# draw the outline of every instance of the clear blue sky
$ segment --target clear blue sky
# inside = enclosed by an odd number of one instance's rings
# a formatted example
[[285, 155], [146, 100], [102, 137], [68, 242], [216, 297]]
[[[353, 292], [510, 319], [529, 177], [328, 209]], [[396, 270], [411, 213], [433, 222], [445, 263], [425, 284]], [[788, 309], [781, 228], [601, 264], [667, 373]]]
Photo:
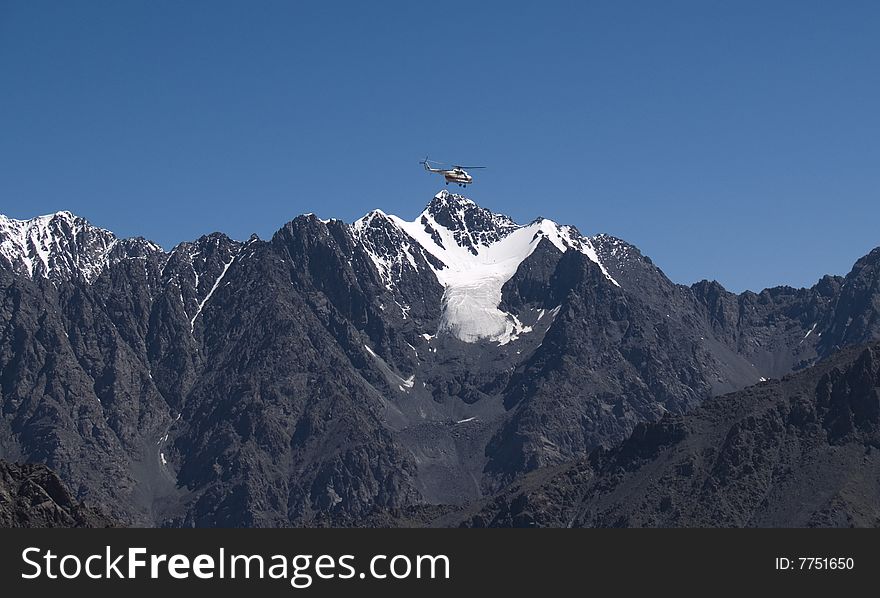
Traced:
[[437, 159], [489, 165], [468, 192], [478, 203], [524, 222], [540, 215], [576, 225], [585, 233], [609, 232], [636, 244], [679, 283], [714, 277], [733, 290], [785, 284], [810, 285], [823, 273], [847, 273], [855, 259], [880, 243], [880, 2], [659, 2], [483, 3], [428, 2], [10, 1], [0, 0], [0, 212], [19, 219], [66, 208], [122, 235], [144, 235], [167, 247], [217, 229], [241, 239], [256, 231], [263, 238], [303, 211], [351, 221], [375, 207], [412, 219], [442, 185], [417, 165], [426, 153]]

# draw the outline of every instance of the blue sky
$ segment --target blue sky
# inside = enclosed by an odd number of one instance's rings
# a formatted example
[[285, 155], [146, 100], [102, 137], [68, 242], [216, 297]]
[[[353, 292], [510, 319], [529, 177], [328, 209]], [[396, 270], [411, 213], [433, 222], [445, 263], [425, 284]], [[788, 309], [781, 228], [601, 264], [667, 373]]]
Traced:
[[539, 215], [576, 225], [585, 233], [609, 232], [636, 244], [679, 283], [714, 277], [734, 291], [784, 284], [810, 285], [824, 273], [846, 273], [856, 259], [880, 243], [880, 2], [621, 2], [521, 3], [120, 1], [58, 2], [0, 0], [0, 212], [19, 219], [66, 208], [122, 235], [145, 235], [167, 247], [218, 229], [240, 239], [254, 231], [264, 238], [302, 212], [353, 220], [374, 207], [412, 219], [443, 184], [422, 171], [417, 162], [427, 154], [440, 160], [487, 164], [468, 194], [482, 205], [526, 222]]

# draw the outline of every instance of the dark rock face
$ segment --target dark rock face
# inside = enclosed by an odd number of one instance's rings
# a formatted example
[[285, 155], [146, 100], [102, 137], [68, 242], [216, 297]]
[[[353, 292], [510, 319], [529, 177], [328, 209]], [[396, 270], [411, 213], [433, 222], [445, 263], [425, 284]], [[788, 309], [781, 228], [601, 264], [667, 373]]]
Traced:
[[[863, 342], [880, 334], [880, 277], [880, 248], [876, 248], [867, 255], [857, 261], [851, 272], [842, 280], [838, 279], [825, 284], [835, 290], [834, 310], [829, 312], [822, 323], [823, 327], [820, 349], [824, 354], [829, 354], [842, 347]], [[839, 282], [839, 286], [835, 287], [832, 282]]]
[[[605, 234], [590, 238], [542, 219], [522, 227], [459, 196], [440, 193], [412, 224], [375, 210], [352, 225], [303, 215], [284, 225], [270, 240], [235, 241], [218, 232], [165, 251], [144, 239], [120, 239], [66, 212], [25, 222], [0, 219], [0, 459], [48, 464], [78, 499], [97, 506], [122, 524], [208, 526], [346, 525], [393, 521], [392, 512], [421, 523], [464, 504], [562, 468], [573, 493], [593, 469], [569, 465], [600, 447], [611, 449], [630, 436], [657, 432], [643, 424], [690, 411], [708, 398], [806, 367], [846, 346], [879, 338], [877, 251], [859, 261], [847, 278], [826, 277], [811, 289], [780, 288], [734, 296], [716, 283], [676, 286], [635, 247]], [[450, 296], [443, 284], [455, 265], [445, 255], [494, 266], [485, 249], [507, 242], [501, 260], [519, 259], [513, 275], [500, 284], [499, 314], [516, 324], [516, 335], [465, 342], [442, 327]], [[871, 404], [838, 404], [847, 393], [831, 382], [824, 402], [829, 431], [843, 443], [870, 422]]]
[[13, 464], [0, 460], [0, 527], [109, 527], [113, 523], [99, 512], [76, 501], [58, 477], [45, 466], [36, 464], [20, 465]]
[[558, 298], [550, 295], [551, 283], [558, 263], [563, 254], [560, 250], [545, 238], [540, 240], [534, 252], [525, 260], [521, 263], [513, 277], [505, 283], [502, 289], [502, 296], [503, 306], [517, 315], [527, 313], [526, 308], [536, 306], [543, 309], [553, 309], [558, 303], [553, 302]]
[[875, 527], [880, 523], [880, 344], [866, 349], [849, 349], [800, 373], [708, 401], [688, 415], [668, 416], [656, 424], [639, 424], [630, 438], [612, 451], [597, 450], [589, 460], [530, 474], [484, 506], [434, 520], [437, 524], [454, 525], [457, 517], [467, 526], [485, 526], [742, 527], [759, 526], [782, 527], [824, 526], [843, 527]]
[[[344, 510], [353, 516], [367, 509], [413, 502], [418, 496], [411, 484], [411, 459], [394, 445], [381, 421], [379, 393], [365, 382], [344, 352], [355, 345], [364, 364], [364, 344], [345, 341], [362, 335], [351, 322], [367, 326], [367, 310], [332, 294], [297, 292], [295, 280], [305, 275], [265, 242], [237, 243], [217, 234], [180, 246], [167, 259], [127, 260], [108, 265], [93, 284], [71, 283], [57, 286], [46, 280], [19, 276], [0, 270], [4, 338], [0, 357], [3, 410], [2, 455], [47, 463], [58, 471], [80, 498], [101, 505], [122, 522], [140, 525], [279, 525], [308, 520], [312, 512]], [[343, 272], [324, 273], [323, 283], [341, 285]], [[344, 316], [327, 295], [348, 311]]]
[[353, 516], [374, 507], [407, 504], [417, 499], [412, 483], [412, 462], [392, 441], [390, 432], [381, 424], [379, 394], [360, 377], [346, 352], [360, 350], [354, 357], [363, 360], [363, 348], [355, 345], [353, 338], [364, 338], [351, 320], [368, 327], [370, 314], [355, 288], [345, 300], [334, 294], [346, 279], [355, 282], [350, 271], [339, 270], [324, 280], [328, 293], [311, 295], [297, 292], [296, 278], [307, 276], [308, 263], [284, 259], [266, 243], [254, 242], [245, 247], [226, 275], [236, 282], [218, 290], [217, 301], [225, 307], [206, 313], [200, 351], [208, 357], [186, 399], [180, 421], [172, 426], [167, 459], [176, 468], [177, 482], [192, 490], [201, 489], [200, 496], [176, 524], [223, 526], [275, 526], [308, 521], [314, 512], [344, 511]]
[[458, 196], [445, 193], [437, 196], [428, 204], [426, 212], [432, 216], [437, 223], [452, 232], [455, 240], [459, 246], [466, 248], [476, 256], [478, 245], [487, 246], [501, 239], [519, 226], [508, 217], [492, 212]]

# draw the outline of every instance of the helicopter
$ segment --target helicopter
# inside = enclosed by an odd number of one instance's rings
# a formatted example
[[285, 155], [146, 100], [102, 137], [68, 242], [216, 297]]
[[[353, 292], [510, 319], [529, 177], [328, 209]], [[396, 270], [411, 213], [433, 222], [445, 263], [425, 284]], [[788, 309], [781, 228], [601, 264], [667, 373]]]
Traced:
[[[482, 169], [486, 166], [471, 166], [451, 165], [429, 160], [427, 156], [424, 160], [419, 162], [423, 165], [426, 171], [433, 173], [441, 174], [445, 179], [447, 185], [451, 182], [455, 183], [461, 187], [465, 187], [473, 182], [473, 177], [468, 173], [466, 169]], [[447, 169], [431, 167], [431, 164], [447, 166], [452, 166], [452, 168]]]

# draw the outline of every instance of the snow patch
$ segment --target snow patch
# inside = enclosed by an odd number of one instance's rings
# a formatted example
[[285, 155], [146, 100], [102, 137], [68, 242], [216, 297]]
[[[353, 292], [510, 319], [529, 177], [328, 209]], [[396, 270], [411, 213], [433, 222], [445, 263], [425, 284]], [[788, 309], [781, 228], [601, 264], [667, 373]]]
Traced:
[[194, 333], [194, 323], [202, 311], [204, 306], [210, 299], [218, 287], [225, 276], [229, 268], [235, 260], [236, 254], [229, 262], [225, 263], [221, 273], [214, 283], [212, 287], [200, 303], [195, 314], [191, 320], [191, 333]]

